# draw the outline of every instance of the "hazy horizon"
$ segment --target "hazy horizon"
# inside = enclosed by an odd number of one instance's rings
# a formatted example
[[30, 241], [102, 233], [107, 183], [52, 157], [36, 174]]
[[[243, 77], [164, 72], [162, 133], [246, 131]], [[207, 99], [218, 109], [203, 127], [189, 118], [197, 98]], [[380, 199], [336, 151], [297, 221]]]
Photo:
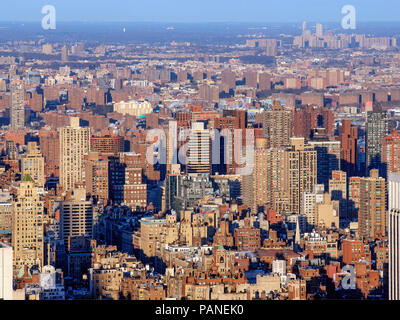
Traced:
[[340, 23], [343, 16], [341, 12], [342, 7], [349, 4], [356, 7], [357, 22], [395, 22], [400, 21], [400, 5], [398, 0], [387, 0], [383, 2], [378, 2], [374, 0], [340, 0], [332, 1], [308, 0], [303, 3], [295, 0], [272, 1], [268, 0], [220, 0], [216, 1], [212, 0], [193, 1], [175, 0], [166, 1], [162, 0], [139, 1], [135, 0], [130, 1], [120, 0], [109, 1], [105, 0], [88, 0], [84, 1], [72, 0], [67, 1], [63, 0], [18, 0], [4, 3], [0, 12], [0, 21], [7, 22], [39, 22], [44, 16], [41, 12], [42, 7], [46, 5], [54, 5], [56, 9], [58, 22], [149, 22], [182, 23], [192, 22], [205, 23], [245, 23], [249, 22], [260, 23], [296, 23], [304, 21], [310, 21], [330, 23]]

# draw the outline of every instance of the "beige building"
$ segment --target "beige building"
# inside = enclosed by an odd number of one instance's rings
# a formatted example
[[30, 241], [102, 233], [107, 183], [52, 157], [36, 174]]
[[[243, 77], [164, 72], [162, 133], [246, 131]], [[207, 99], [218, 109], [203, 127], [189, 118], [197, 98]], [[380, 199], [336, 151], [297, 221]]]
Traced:
[[332, 200], [329, 194], [325, 192], [323, 202], [316, 205], [316, 221], [318, 226], [325, 228], [329, 228], [334, 227], [339, 228], [339, 201]]
[[254, 155], [254, 168], [252, 174], [247, 176], [243, 176], [242, 187], [243, 203], [248, 206], [255, 212], [258, 206], [274, 209], [278, 212], [283, 213], [300, 213], [304, 192], [312, 192], [315, 184], [317, 183], [317, 154], [313, 147], [305, 144], [304, 138], [290, 138], [291, 147], [283, 148], [267, 148], [267, 138], [258, 138], [256, 141]]
[[346, 172], [338, 170], [334, 170], [336, 171], [332, 171], [332, 177], [329, 181], [329, 192], [331, 199], [339, 201], [340, 206], [339, 207], [339, 216], [343, 218], [347, 218], [347, 176]]
[[156, 219], [145, 217], [140, 220], [140, 247], [142, 250], [144, 255], [148, 257], [153, 257], [157, 256], [157, 253], [161, 252], [161, 247], [165, 242], [165, 229], [166, 219]]
[[289, 203], [288, 207], [289, 213], [300, 213], [302, 197], [305, 192], [313, 191], [314, 186], [317, 182], [317, 153], [313, 146], [307, 145], [306, 146], [304, 138], [290, 138], [291, 146], [285, 152], [285, 159], [284, 170], [281, 174], [286, 176], [285, 181], [284, 189], [288, 194]]
[[292, 115], [290, 111], [286, 111], [283, 107], [279, 101], [274, 101], [271, 110], [265, 111], [263, 114], [263, 134], [267, 139], [267, 143], [268, 147], [273, 148], [284, 147], [290, 144], [290, 140], [292, 128]]
[[75, 185], [77, 183], [83, 184], [85, 181], [85, 176], [84, 155], [89, 153], [90, 147], [90, 128], [86, 127], [80, 127], [79, 122], [79, 118], [75, 117], [70, 117], [70, 125], [60, 129], [60, 183], [64, 190], [65, 191], [71, 190]]
[[33, 179], [38, 186], [39, 187], [43, 187], [45, 183], [44, 164], [44, 158], [39, 149], [36, 142], [28, 142], [28, 148], [27, 153], [22, 156], [21, 164], [22, 170], [22, 176], [29, 174]]
[[13, 202], [13, 227], [12, 238], [14, 257], [14, 263], [15, 271], [18, 272], [25, 264], [29, 268], [35, 265], [39, 266], [40, 269], [43, 264], [43, 201], [38, 193], [38, 189], [35, 185], [34, 181], [29, 175], [25, 175], [17, 189], [17, 195]]
[[253, 172], [249, 175], [243, 176], [242, 182], [242, 186], [243, 203], [249, 207], [252, 211], [256, 213], [259, 206], [267, 204], [269, 196], [268, 192], [269, 190], [268, 185], [267, 172], [269, 163], [266, 161], [268, 153], [267, 142], [267, 138], [257, 138], [255, 142], [254, 159], [254, 165]]
[[370, 172], [370, 177], [362, 177], [360, 180], [360, 196], [358, 220], [359, 226], [359, 234], [362, 239], [373, 239], [385, 236], [385, 234], [387, 229], [386, 207], [386, 179], [379, 177], [379, 173], [377, 169], [372, 169]]

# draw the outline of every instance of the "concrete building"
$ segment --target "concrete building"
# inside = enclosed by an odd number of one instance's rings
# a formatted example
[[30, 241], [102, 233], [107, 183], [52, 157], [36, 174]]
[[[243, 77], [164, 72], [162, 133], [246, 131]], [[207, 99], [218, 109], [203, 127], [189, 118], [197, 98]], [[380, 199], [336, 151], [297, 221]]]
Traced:
[[388, 132], [388, 113], [377, 108], [372, 111], [368, 111], [366, 121], [366, 134], [365, 138], [366, 144], [366, 175], [368, 176], [371, 169], [379, 169], [379, 176], [384, 177], [386, 173], [382, 164], [382, 141], [386, 136]]
[[73, 189], [70, 195], [68, 193], [66, 200], [61, 202], [60, 218], [61, 226], [61, 238], [66, 244], [70, 238], [88, 235], [91, 239], [93, 235], [93, 206], [92, 202], [86, 200], [86, 191], [83, 187], [79, 189]]
[[15, 82], [11, 84], [11, 95], [10, 120], [11, 128], [16, 129], [23, 129], [25, 126], [25, 118], [24, 95], [25, 93], [22, 82]]
[[27, 153], [22, 156], [21, 164], [22, 170], [22, 176], [28, 174], [32, 177], [35, 182], [39, 187], [43, 187], [45, 183], [44, 162], [44, 158], [39, 149], [36, 142], [28, 142], [28, 148]]
[[0, 300], [13, 300], [13, 252], [12, 247], [4, 243], [0, 242]]
[[29, 175], [25, 175], [17, 189], [17, 195], [13, 202], [13, 227], [12, 238], [14, 258], [14, 265], [15, 271], [18, 271], [25, 266], [29, 268], [35, 265], [41, 268], [43, 264], [43, 220], [44, 206], [34, 181]]
[[188, 149], [187, 168], [187, 173], [211, 173], [211, 161], [210, 134], [209, 130], [205, 129], [205, 124], [201, 122], [193, 122], [192, 127], [189, 133]]
[[389, 190], [389, 220], [388, 225], [389, 247], [389, 300], [400, 300], [400, 236], [399, 238], [400, 230], [400, 173], [390, 173], [388, 185]]
[[289, 145], [292, 129], [292, 116], [290, 111], [285, 110], [279, 101], [275, 101], [272, 106], [270, 111], [269, 109], [263, 113], [263, 134], [267, 139], [267, 144], [269, 148], [275, 148], [284, 147]]
[[75, 117], [70, 117], [70, 125], [60, 129], [60, 140], [59, 138], [60, 146], [60, 183], [64, 190], [67, 191], [75, 187], [75, 184], [85, 182], [85, 176], [84, 155], [89, 153], [90, 147], [90, 128], [86, 127], [80, 127], [79, 122], [79, 118]]
[[360, 179], [360, 196], [358, 220], [359, 226], [359, 234], [362, 239], [374, 239], [384, 237], [387, 229], [386, 212], [386, 182], [384, 178], [379, 177], [378, 169], [372, 169], [370, 173], [370, 177], [364, 177]]

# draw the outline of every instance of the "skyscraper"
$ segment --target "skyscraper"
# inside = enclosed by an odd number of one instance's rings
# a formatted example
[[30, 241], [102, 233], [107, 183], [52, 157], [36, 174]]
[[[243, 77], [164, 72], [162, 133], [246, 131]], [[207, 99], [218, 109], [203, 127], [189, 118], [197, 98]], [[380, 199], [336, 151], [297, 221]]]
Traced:
[[318, 23], [316, 25], [316, 36], [319, 37], [323, 37], [323, 28], [322, 24]]
[[32, 177], [35, 182], [39, 187], [43, 187], [45, 183], [44, 166], [44, 158], [41, 153], [37, 146], [37, 142], [28, 142], [28, 148], [27, 153], [22, 156], [21, 166], [22, 168], [22, 176], [28, 174]]
[[364, 177], [360, 179], [360, 196], [358, 221], [359, 225], [359, 234], [362, 239], [366, 239], [375, 240], [373, 239], [384, 237], [386, 232], [386, 182], [384, 178], [380, 177], [378, 169], [372, 169], [370, 172], [370, 177]]
[[390, 173], [388, 185], [389, 191], [389, 217], [388, 228], [389, 250], [389, 300], [400, 300], [400, 229], [400, 173]]
[[205, 127], [204, 123], [200, 122], [193, 122], [192, 127], [189, 134], [188, 149], [187, 170], [190, 173], [211, 173], [210, 135], [209, 131]]
[[13, 202], [13, 228], [12, 237], [15, 271], [18, 272], [22, 267], [26, 266], [30, 268], [35, 265], [41, 268], [43, 264], [43, 202], [41, 199], [34, 181], [31, 176], [27, 174], [23, 178], [17, 190], [17, 195]]
[[387, 112], [382, 110], [376, 107], [373, 111], [367, 111], [366, 130], [366, 175], [368, 176], [371, 169], [379, 169], [379, 176], [385, 176], [386, 173], [382, 165], [382, 160], [381, 156], [382, 148], [382, 141], [388, 133], [388, 116]]
[[321, 141], [309, 141], [309, 144], [314, 147], [317, 152], [317, 184], [324, 184], [325, 190], [329, 189], [328, 188], [329, 180], [334, 170], [340, 170], [340, 141], [319, 140]]
[[307, 145], [306, 146], [304, 138], [291, 138], [291, 147], [286, 150], [285, 155], [285, 166], [284, 170], [281, 174], [287, 175], [286, 182], [284, 189], [289, 193], [289, 211], [300, 214], [302, 196], [304, 192], [309, 192], [313, 191], [314, 185], [317, 184], [317, 152], [313, 146]]
[[339, 210], [340, 210], [339, 214], [340, 218], [347, 218], [347, 207], [348, 209], [347, 200], [347, 176], [346, 172], [338, 170], [332, 171], [332, 177], [329, 181], [329, 191], [331, 200], [335, 200], [339, 201]]
[[80, 127], [79, 122], [79, 118], [75, 117], [70, 117], [70, 125], [60, 129], [60, 183], [64, 190], [67, 191], [75, 187], [75, 183], [85, 183], [85, 178], [84, 155], [89, 153], [90, 147], [90, 128], [86, 127]]
[[398, 130], [393, 130], [391, 134], [385, 137], [382, 142], [382, 163], [384, 167], [383, 169], [384, 171], [386, 168], [385, 177], [389, 176], [390, 172], [396, 173], [400, 173], [400, 135]]
[[11, 128], [16, 129], [23, 129], [25, 126], [25, 119], [24, 96], [24, 90], [23, 86], [21, 82], [15, 82], [11, 84], [11, 107], [10, 114]]
[[283, 147], [289, 145], [290, 141], [292, 125], [292, 116], [290, 111], [286, 111], [278, 100], [274, 102], [270, 110], [263, 112], [263, 133], [267, 140], [268, 147], [273, 148]]
[[305, 144], [304, 138], [290, 138], [290, 146], [283, 148], [267, 148], [266, 138], [257, 138], [254, 156], [254, 168], [252, 174], [243, 177], [242, 186], [243, 202], [254, 211], [260, 206], [265, 206], [269, 209], [273, 209], [281, 213], [295, 213], [300, 214], [303, 197], [304, 192], [312, 192], [317, 181], [317, 154], [313, 147]]
[[341, 149], [341, 170], [346, 171], [349, 177], [357, 173], [358, 155], [358, 128], [351, 125], [351, 119], [344, 119], [341, 123], [339, 130], [339, 137]]
[[268, 162], [266, 161], [268, 152], [267, 143], [267, 138], [257, 138], [255, 142], [254, 159], [254, 165], [253, 172], [249, 175], [243, 176], [242, 181], [242, 187], [243, 203], [251, 209], [253, 213], [257, 213], [258, 207], [264, 205], [268, 203], [268, 191], [269, 189], [267, 183], [268, 182], [267, 177]]

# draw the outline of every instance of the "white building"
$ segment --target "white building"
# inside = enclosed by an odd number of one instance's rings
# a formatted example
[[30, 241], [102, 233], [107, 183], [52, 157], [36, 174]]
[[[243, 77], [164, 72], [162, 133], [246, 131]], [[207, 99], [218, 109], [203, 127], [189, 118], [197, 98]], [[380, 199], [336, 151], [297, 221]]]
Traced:
[[400, 173], [390, 173], [389, 176], [388, 188], [389, 194], [389, 242], [389, 300], [400, 300], [400, 218], [399, 220], [400, 212]]
[[284, 260], [274, 260], [272, 263], [272, 272], [278, 274], [282, 276], [285, 276], [286, 274], [286, 261]]
[[131, 100], [127, 102], [123, 101], [114, 104], [114, 112], [117, 112], [126, 115], [126, 114], [138, 117], [138, 116], [142, 116], [153, 112], [153, 109], [151, 103], [147, 101], [139, 101]]
[[13, 253], [12, 248], [4, 243], [0, 242], [0, 300], [13, 300]]
[[203, 122], [193, 122], [192, 127], [189, 134], [188, 151], [188, 159], [187, 163], [188, 169], [188, 173], [207, 173], [211, 172], [210, 153], [210, 134], [209, 130], [205, 129], [205, 126]]

